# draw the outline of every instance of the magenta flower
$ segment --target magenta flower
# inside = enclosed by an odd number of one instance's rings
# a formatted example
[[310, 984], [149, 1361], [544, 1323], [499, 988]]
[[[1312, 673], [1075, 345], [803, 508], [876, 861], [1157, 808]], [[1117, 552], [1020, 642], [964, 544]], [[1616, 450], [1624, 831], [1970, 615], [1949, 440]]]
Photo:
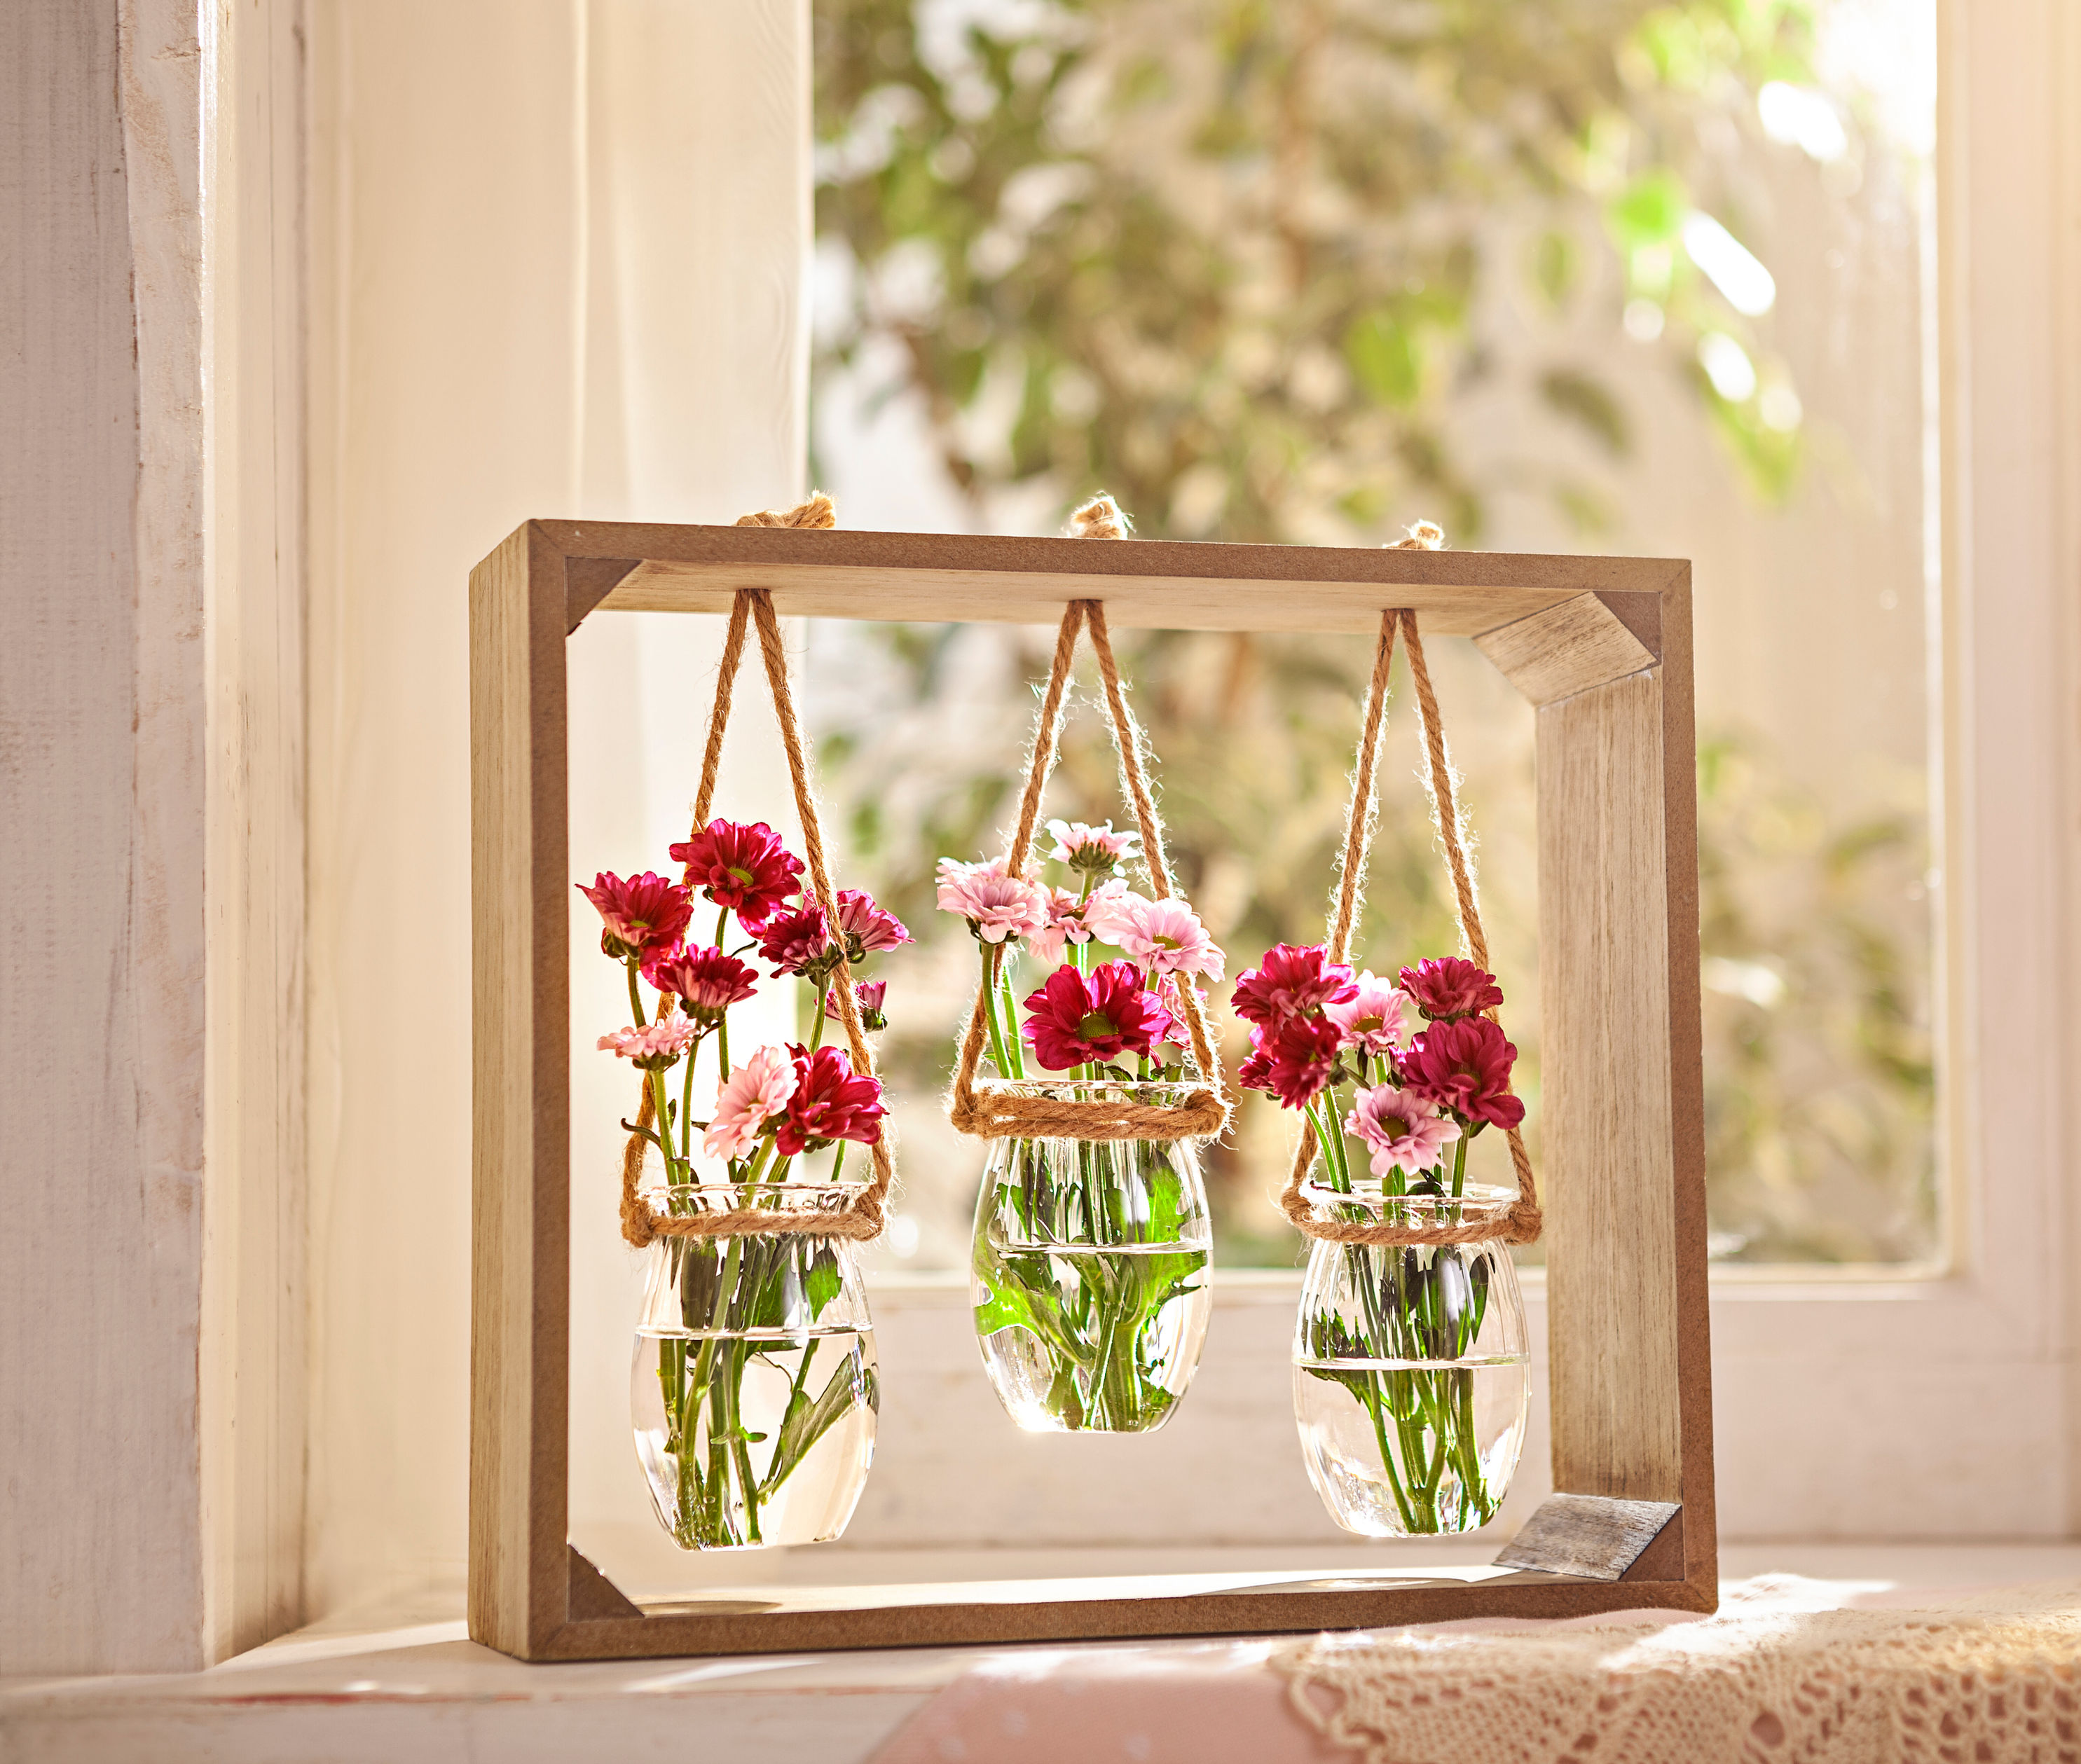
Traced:
[[699, 888], [710, 901], [735, 911], [747, 929], [756, 930], [783, 902], [799, 892], [803, 863], [786, 849], [779, 834], [763, 821], [746, 825], [718, 819], [669, 849], [669, 855], [686, 865], [685, 880], [688, 889]]
[[963, 916], [978, 939], [986, 943], [1001, 943], [1040, 932], [1048, 924], [1049, 894], [1045, 885], [1007, 875], [1002, 858], [971, 865], [943, 858], [938, 865], [937, 903], [940, 909]]
[[1261, 1026], [1251, 1032], [1251, 1052], [1238, 1073], [1240, 1084], [1272, 1094], [1285, 1107], [1297, 1109], [1306, 1107], [1328, 1086], [1335, 1072], [1343, 1037], [1335, 1025], [1322, 1018], [1288, 1017], [1273, 1024]]
[[1103, 873], [1110, 872], [1134, 855], [1140, 836], [1133, 831], [1116, 831], [1109, 822], [1095, 827], [1083, 823], [1050, 820], [1046, 829], [1055, 842], [1049, 856], [1075, 870]]
[[601, 1051], [611, 1051], [647, 1071], [665, 1069], [674, 1065], [695, 1039], [696, 1030], [694, 1022], [683, 1014], [675, 1013], [640, 1029], [631, 1026], [601, 1036], [595, 1045]]
[[1310, 1017], [1328, 1005], [1355, 998], [1357, 990], [1352, 968], [1346, 964], [1329, 962], [1325, 945], [1301, 947], [1280, 944], [1268, 951], [1259, 967], [1240, 975], [1231, 999], [1238, 1013], [1255, 1024], [1268, 1027], [1288, 1018]]
[[1371, 1172], [1383, 1178], [1397, 1168], [1413, 1176], [1438, 1166], [1447, 1144], [1461, 1137], [1458, 1126], [1438, 1114], [1431, 1102], [1408, 1091], [1385, 1086], [1360, 1091], [1344, 1125], [1369, 1148]]
[[[864, 1030], [872, 1033], [886, 1028], [886, 1020], [883, 1008], [886, 989], [886, 981], [856, 983], [854, 989], [856, 1002]], [[832, 1021], [841, 1021], [841, 1010], [835, 990], [825, 1003], [825, 1017]]]
[[795, 1086], [775, 1132], [776, 1149], [787, 1157], [818, 1150], [841, 1140], [873, 1145], [881, 1136], [882, 1086], [877, 1078], [855, 1074], [843, 1052], [827, 1046], [811, 1053], [801, 1045], [792, 1045]]
[[1401, 986], [1425, 1018], [1436, 1022], [1464, 1017], [1501, 1005], [1504, 997], [1490, 975], [1465, 959], [1451, 957], [1421, 960], [1414, 968], [1406, 967], [1400, 971]]
[[1368, 972], [1361, 972], [1357, 976], [1354, 996], [1325, 1006], [1325, 1015], [1342, 1031], [1346, 1046], [1373, 1056], [1390, 1053], [1407, 1032], [1407, 1014], [1410, 1001], [1401, 991]]
[[692, 904], [686, 888], [650, 872], [628, 879], [599, 872], [593, 885], [575, 884], [599, 912], [603, 922], [602, 950], [615, 960], [646, 954], [669, 947], [679, 940], [691, 917]]
[[642, 967], [643, 977], [656, 989], [677, 997], [695, 1022], [709, 1027], [721, 1021], [729, 1006], [754, 996], [757, 972], [753, 968], [717, 948], [696, 947], [654, 954]]
[[1398, 1060], [1403, 1089], [1453, 1112], [1464, 1123], [1516, 1128], [1524, 1119], [1524, 1104], [1509, 1091], [1511, 1072], [1518, 1052], [1495, 1021], [1479, 1016], [1436, 1022], [1415, 1036]]
[[801, 975], [819, 982], [836, 963], [841, 952], [830, 937], [826, 918], [821, 906], [813, 905], [796, 911], [780, 914], [767, 920], [759, 930], [760, 956], [780, 975]]
[[858, 962], [867, 955], [893, 948], [914, 941], [906, 926], [893, 914], [880, 907], [868, 893], [858, 890], [839, 890], [835, 898], [839, 930], [847, 939], [848, 959]]
[[702, 1140], [704, 1149], [712, 1157], [734, 1161], [750, 1154], [765, 1126], [782, 1111], [797, 1086], [797, 1071], [788, 1052], [774, 1045], [761, 1046], [735, 1069], [720, 1087], [712, 1119]]
[[1109, 902], [1104, 915], [1108, 928], [1103, 934], [1130, 960], [1158, 974], [1178, 973], [1203, 976], [1217, 982], [1225, 976], [1225, 956], [1188, 905], [1181, 900], [1150, 901], [1125, 892], [1118, 901]]
[[1174, 1031], [1173, 1018], [1142, 985], [1140, 975], [1129, 963], [1118, 961], [1101, 964], [1087, 978], [1071, 967], [1061, 967], [1023, 1003], [1029, 1014], [1020, 1031], [1042, 1066], [1057, 1072], [1087, 1062], [1108, 1063], [1127, 1053], [1146, 1057], [1154, 1045]]

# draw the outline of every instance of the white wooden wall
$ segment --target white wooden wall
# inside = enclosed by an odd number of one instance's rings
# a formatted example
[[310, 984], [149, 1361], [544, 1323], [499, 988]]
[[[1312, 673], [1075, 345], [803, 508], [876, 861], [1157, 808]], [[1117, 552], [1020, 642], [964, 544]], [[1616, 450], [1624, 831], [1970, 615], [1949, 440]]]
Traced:
[[202, 1210], [204, 698], [195, 47], [172, 6], [20, 0], [0, 12], [0, 405], [9, 432], [0, 453], [0, 1673], [192, 1665], [200, 1661], [202, 1591], [197, 1377]]

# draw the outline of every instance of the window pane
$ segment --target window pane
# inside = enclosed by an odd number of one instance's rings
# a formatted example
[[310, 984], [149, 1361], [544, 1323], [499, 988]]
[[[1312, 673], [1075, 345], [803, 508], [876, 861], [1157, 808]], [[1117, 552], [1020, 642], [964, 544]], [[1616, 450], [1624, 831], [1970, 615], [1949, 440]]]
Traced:
[[[1915, 1262], [1937, 1254], [1926, 561], [1933, 553], [1929, 265], [1933, 23], [1928, 0], [1412, 9], [1367, 0], [1253, 8], [1204, 0], [1116, 0], [1086, 6], [818, 0], [818, 473], [850, 527], [1052, 531], [1074, 498], [1111, 489], [1148, 536], [1374, 545], [1430, 517], [1460, 546], [1689, 556], [1695, 562], [1709, 1153], [1716, 1255], [1750, 1262]], [[847, 626], [813, 633], [811, 662], [828, 789], [846, 807], [857, 874], [926, 935], [892, 970], [889, 1065], [901, 1096], [906, 1198], [887, 1258], [911, 1268], [961, 1267], [980, 1148], [946, 1129], [935, 1109], [974, 968], [966, 930], [930, 909], [932, 860], [998, 849], [1050, 633]], [[1134, 633], [1120, 648], [1158, 755], [1181, 881], [1239, 969], [1273, 942], [1319, 939], [1368, 646], [1356, 640]], [[1479, 847], [1483, 901], [1537, 1149], [1537, 951], [1530, 715], [1469, 645], [1440, 640], [1433, 662]], [[1455, 947], [1446, 888], [1415, 768], [1414, 720], [1398, 678], [1361, 954], [1380, 971]], [[1273, 1207], [1292, 1123], [1256, 1097], [1212, 1168], [1224, 1261], [1290, 1266], [1297, 1243]], [[1107, 741], [1087, 707], [1074, 726], [1049, 812], [1098, 819], [1116, 811]]]

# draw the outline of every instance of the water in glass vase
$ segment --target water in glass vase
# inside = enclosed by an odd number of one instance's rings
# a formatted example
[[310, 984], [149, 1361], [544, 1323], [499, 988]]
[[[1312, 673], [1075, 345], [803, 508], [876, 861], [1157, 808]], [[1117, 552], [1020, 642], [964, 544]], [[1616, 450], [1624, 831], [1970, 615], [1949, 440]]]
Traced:
[[1022, 1428], [1033, 1431], [1149, 1431], [1162, 1425], [1189, 1382], [1204, 1343], [1211, 1301], [1204, 1279], [1208, 1250], [1151, 1244], [1113, 1248], [1007, 1245], [984, 1237], [977, 1244], [974, 1266], [977, 1329], [990, 1377], [1003, 1407]]
[[[631, 1405], [635, 1442], [658, 1519], [682, 1548], [708, 1550], [810, 1544], [837, 1538], [850, 1519], [864, 1486], [875, 1442], [878, 1392], [872, 1323], [852, 1239], [801, 1231], [723, 1237], [660, 1232], [649, 1247], [650, 1271], [636, 1338]], [[839, 1212], [855, 1190], [840, 1185], [761, 1184], [683, 1185], [663, 1191], [670, 1216], [748, 1211]]]
[[[1497, 1238], [1459, 1243], [1313, 1241], [1292, 1356], [1297, 1426], [1309, 1476], [1332, 1518], [1346, 1530], [1367, 1536], [1444, 1535], [1471, 1531], [1495, 1518], [1513, 1477], [1523, 1445], [1530, 1389], [1528, 1342], [1519, 1284], [1507, 1244]], [[1458, 1195], [1388, 1192], [1377, 1182], [1336, 1191], [1310, 1182], [1302, 1190], [1319, 1218], [1420, 1229], [1483, 1228], [1506, 1215], [1512, 1197], [1498, 1191], [1471, 1188]]]
[[1529, 1392], [1528, 1362], [1520, 1353], [1448, 1363], [1386, 1359], [1320, 1359], [1296, 1356], [1293, 1369], [1294, 1404], [1303, 1455], [1311, 1480], [1336, 1522], [1346, 1530], [1370, 1536], [1452, 1534], [1474, 1529], [1495, 1517], [1521, 1452]]
[[[970, 1273], [975, 1329], [987, 1374], [1005, 1410], [1026, 1430], [1146, 1432], [1164, 1425], [1191, 1384], [1204, 1340], [1211, 1301], [1205, 1276], [1213, 1241], [1196, 1140], [995, 1140], [978, 1196]], [[1174, 1103], [1186, 1093], [1183, 1086], [1068, 1080], [1015, 1086], [1024, 1092], [1080, 1101]]]
[[875, 1443], [877, 1378], [872, 1328], [839, 1327], [792, 1333], [693, 1335], [638, 1334], [631, 1397], [637, 1447], [660, 1520], [683, 1548], [710, 1549], [823, 1542], [842, 1534], [860, 1497]]

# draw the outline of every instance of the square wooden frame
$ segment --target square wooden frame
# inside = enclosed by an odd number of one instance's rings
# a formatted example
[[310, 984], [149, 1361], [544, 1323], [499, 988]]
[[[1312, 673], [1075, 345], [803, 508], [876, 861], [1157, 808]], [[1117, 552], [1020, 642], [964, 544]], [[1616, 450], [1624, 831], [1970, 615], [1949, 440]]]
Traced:
[[[1708, 1342], [1689, 564], [1665, 560], [529, 521], [471, 573], [474, 998], [473, 1391], [469, 1615], [472, 1637], [526, 1660], [1345, 1628], [1486, 1615], [1549, 1617], [1648, 1606], [1710, 1611], [1717, 1601]], [[1305, 1583], [1229, 1590], [1095, 1596], [957, 1603], [888, 1601], [760, 1611], [641, 1611], [568, 1544], [569, 1045], [565, 638], [595, 608], [722, 613], [742, 586], [766, 586], [784, 615], [1053, 624], [1070, 598], [1103, 598], [1112, 627], [1374, 633], [1381, 608], [1413, 607], [1429, 633], [1469, 635], [1537, 708], [1549, 1387], [1556, 1490], [1486, 1579], [1385, 1569], [1380, 1586]]]

